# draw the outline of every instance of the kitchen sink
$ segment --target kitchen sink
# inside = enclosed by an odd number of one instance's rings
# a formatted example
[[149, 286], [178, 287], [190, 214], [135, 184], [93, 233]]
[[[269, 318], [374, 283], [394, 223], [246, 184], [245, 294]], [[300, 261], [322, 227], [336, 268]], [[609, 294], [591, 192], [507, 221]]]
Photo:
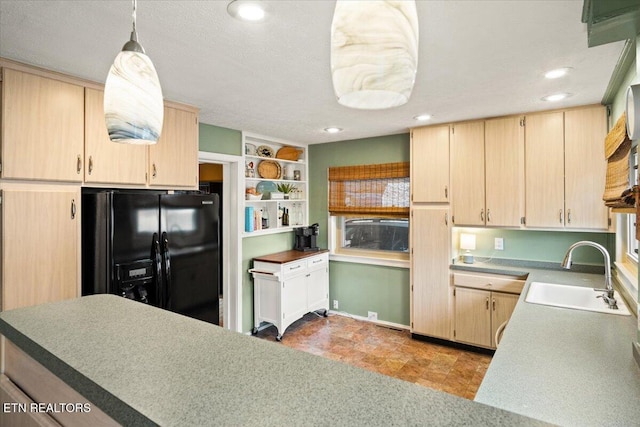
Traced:
[[613, 293], [617, 303], [618, 309], [611, 309], [599, 296], [603, 294], [592, 288], [548, 283], [538, 282], [531, 282], [525, 301], [531, 303], [573, 309], [621, 315], [631, 315], [618, 292]]

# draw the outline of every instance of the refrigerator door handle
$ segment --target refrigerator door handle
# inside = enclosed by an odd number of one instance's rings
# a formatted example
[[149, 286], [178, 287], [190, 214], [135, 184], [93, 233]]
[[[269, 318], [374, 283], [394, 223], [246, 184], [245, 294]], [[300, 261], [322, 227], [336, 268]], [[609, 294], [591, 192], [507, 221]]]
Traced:
[[162, 253], [163, 261], [165, 266], [164, 277], [165, 291], [164, 293], [166, 297], [164, 307], [166, 309], [171, 309], [171, 259], [167, 234], [166, 232], [162, 232]]
[[153, 260], [154, 264], [154, 272], [155, 276], [156, 286], [155, 294], [157, 303], [159, 307], [163, 307], [164, 305], [162, 288], [163, 284], [162, 277], [162, 260], [160, 246], [159, 237], [158, 233], [153, 233], [152, 240], [152, 252], [151, 256]]

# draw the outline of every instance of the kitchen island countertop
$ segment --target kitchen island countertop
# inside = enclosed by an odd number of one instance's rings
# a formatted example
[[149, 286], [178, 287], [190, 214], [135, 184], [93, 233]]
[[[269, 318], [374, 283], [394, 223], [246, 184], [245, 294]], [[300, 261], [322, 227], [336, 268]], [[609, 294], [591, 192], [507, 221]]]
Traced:
[[331, 360], [223, 329], [219, 327], [112, 295], [94, 295], [73, 300], [8, 311], [0, 313], [0, 332], [21, 349], [121, 424], [174, 426], [193, 425], [258, 425], [262, 426], [305, 425], [538, 425], [537, 421], [496, 408]]

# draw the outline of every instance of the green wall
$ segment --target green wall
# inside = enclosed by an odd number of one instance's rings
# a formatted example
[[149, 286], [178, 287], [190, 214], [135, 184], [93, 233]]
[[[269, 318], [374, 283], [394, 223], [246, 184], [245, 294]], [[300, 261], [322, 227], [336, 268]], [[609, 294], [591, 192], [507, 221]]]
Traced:
[[[601, 244], [607, 248], [613, 261], [615, 257], [615, 233], [568, 232], [546, 231], [518, 230], [479, 228], [454, 228], [453, 239], [454, 256], [462, 251], [457, 250], [459, 242], [459, 234], [463, 232], [476, 235], [476, 250], [472, 252], [475, 256], [508, 259], [561, 263], [567, 250], [571, 244], [581, 240], [589, 240]], [[575, 264], [598, 265], [603, 265], [603, 256], [598, 250], [591, 248], [581, 248], [575, 250], [572, 259]], [[494, 250], [494, 238], [503, 238], [504, 250]]]
[[242, 155], [242, 133], [239, 131], [207, 124], [201, 123], [199, 125], [199, 150], [207, 152], [235, 155]]
[[[377, 312], [379, 320], [406, 325], [410, 322], [409, 296], [410, 278], [408, 269], [331, 261], [330, 266], [330, 300], [339, 300], [339, 311], [366, 317], [369, 311]], [[309, 207], [310, 223], [320, 223], [319, 247], [328, 247], [327, 237], [328, 217], [328, 196], [327, 171], [330, 166], [340, 166], [410, 161], [409, 134], [394, 135], [322, 144], [309, 145], [309, 184], [310, 200]]]

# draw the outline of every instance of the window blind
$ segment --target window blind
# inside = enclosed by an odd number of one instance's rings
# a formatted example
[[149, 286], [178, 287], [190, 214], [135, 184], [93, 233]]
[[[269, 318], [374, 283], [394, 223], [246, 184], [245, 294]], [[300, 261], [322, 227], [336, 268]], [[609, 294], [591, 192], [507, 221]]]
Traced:
[[330, 167], [328, 172], [329, 186], [329, 211], [331, 215], [359, 214], [392, 216], [393, 217], [407, 217], [409, 213], [410, 184], [409, 177], [409, 162], [392, 163], [335, 167]]
[[631, 151], [632, 143], [627, 134], [626, 129], [626, 115], [623, 113], [605, 139], [605, 157], [607, 160], [607, 168], [605, 188], [603, 198], [605, 205], [614, 208], [631, 208], [635, 206], [635, 198], [631, 187], [635, 184], [630, 182], [630, 173], [629, 156]]

